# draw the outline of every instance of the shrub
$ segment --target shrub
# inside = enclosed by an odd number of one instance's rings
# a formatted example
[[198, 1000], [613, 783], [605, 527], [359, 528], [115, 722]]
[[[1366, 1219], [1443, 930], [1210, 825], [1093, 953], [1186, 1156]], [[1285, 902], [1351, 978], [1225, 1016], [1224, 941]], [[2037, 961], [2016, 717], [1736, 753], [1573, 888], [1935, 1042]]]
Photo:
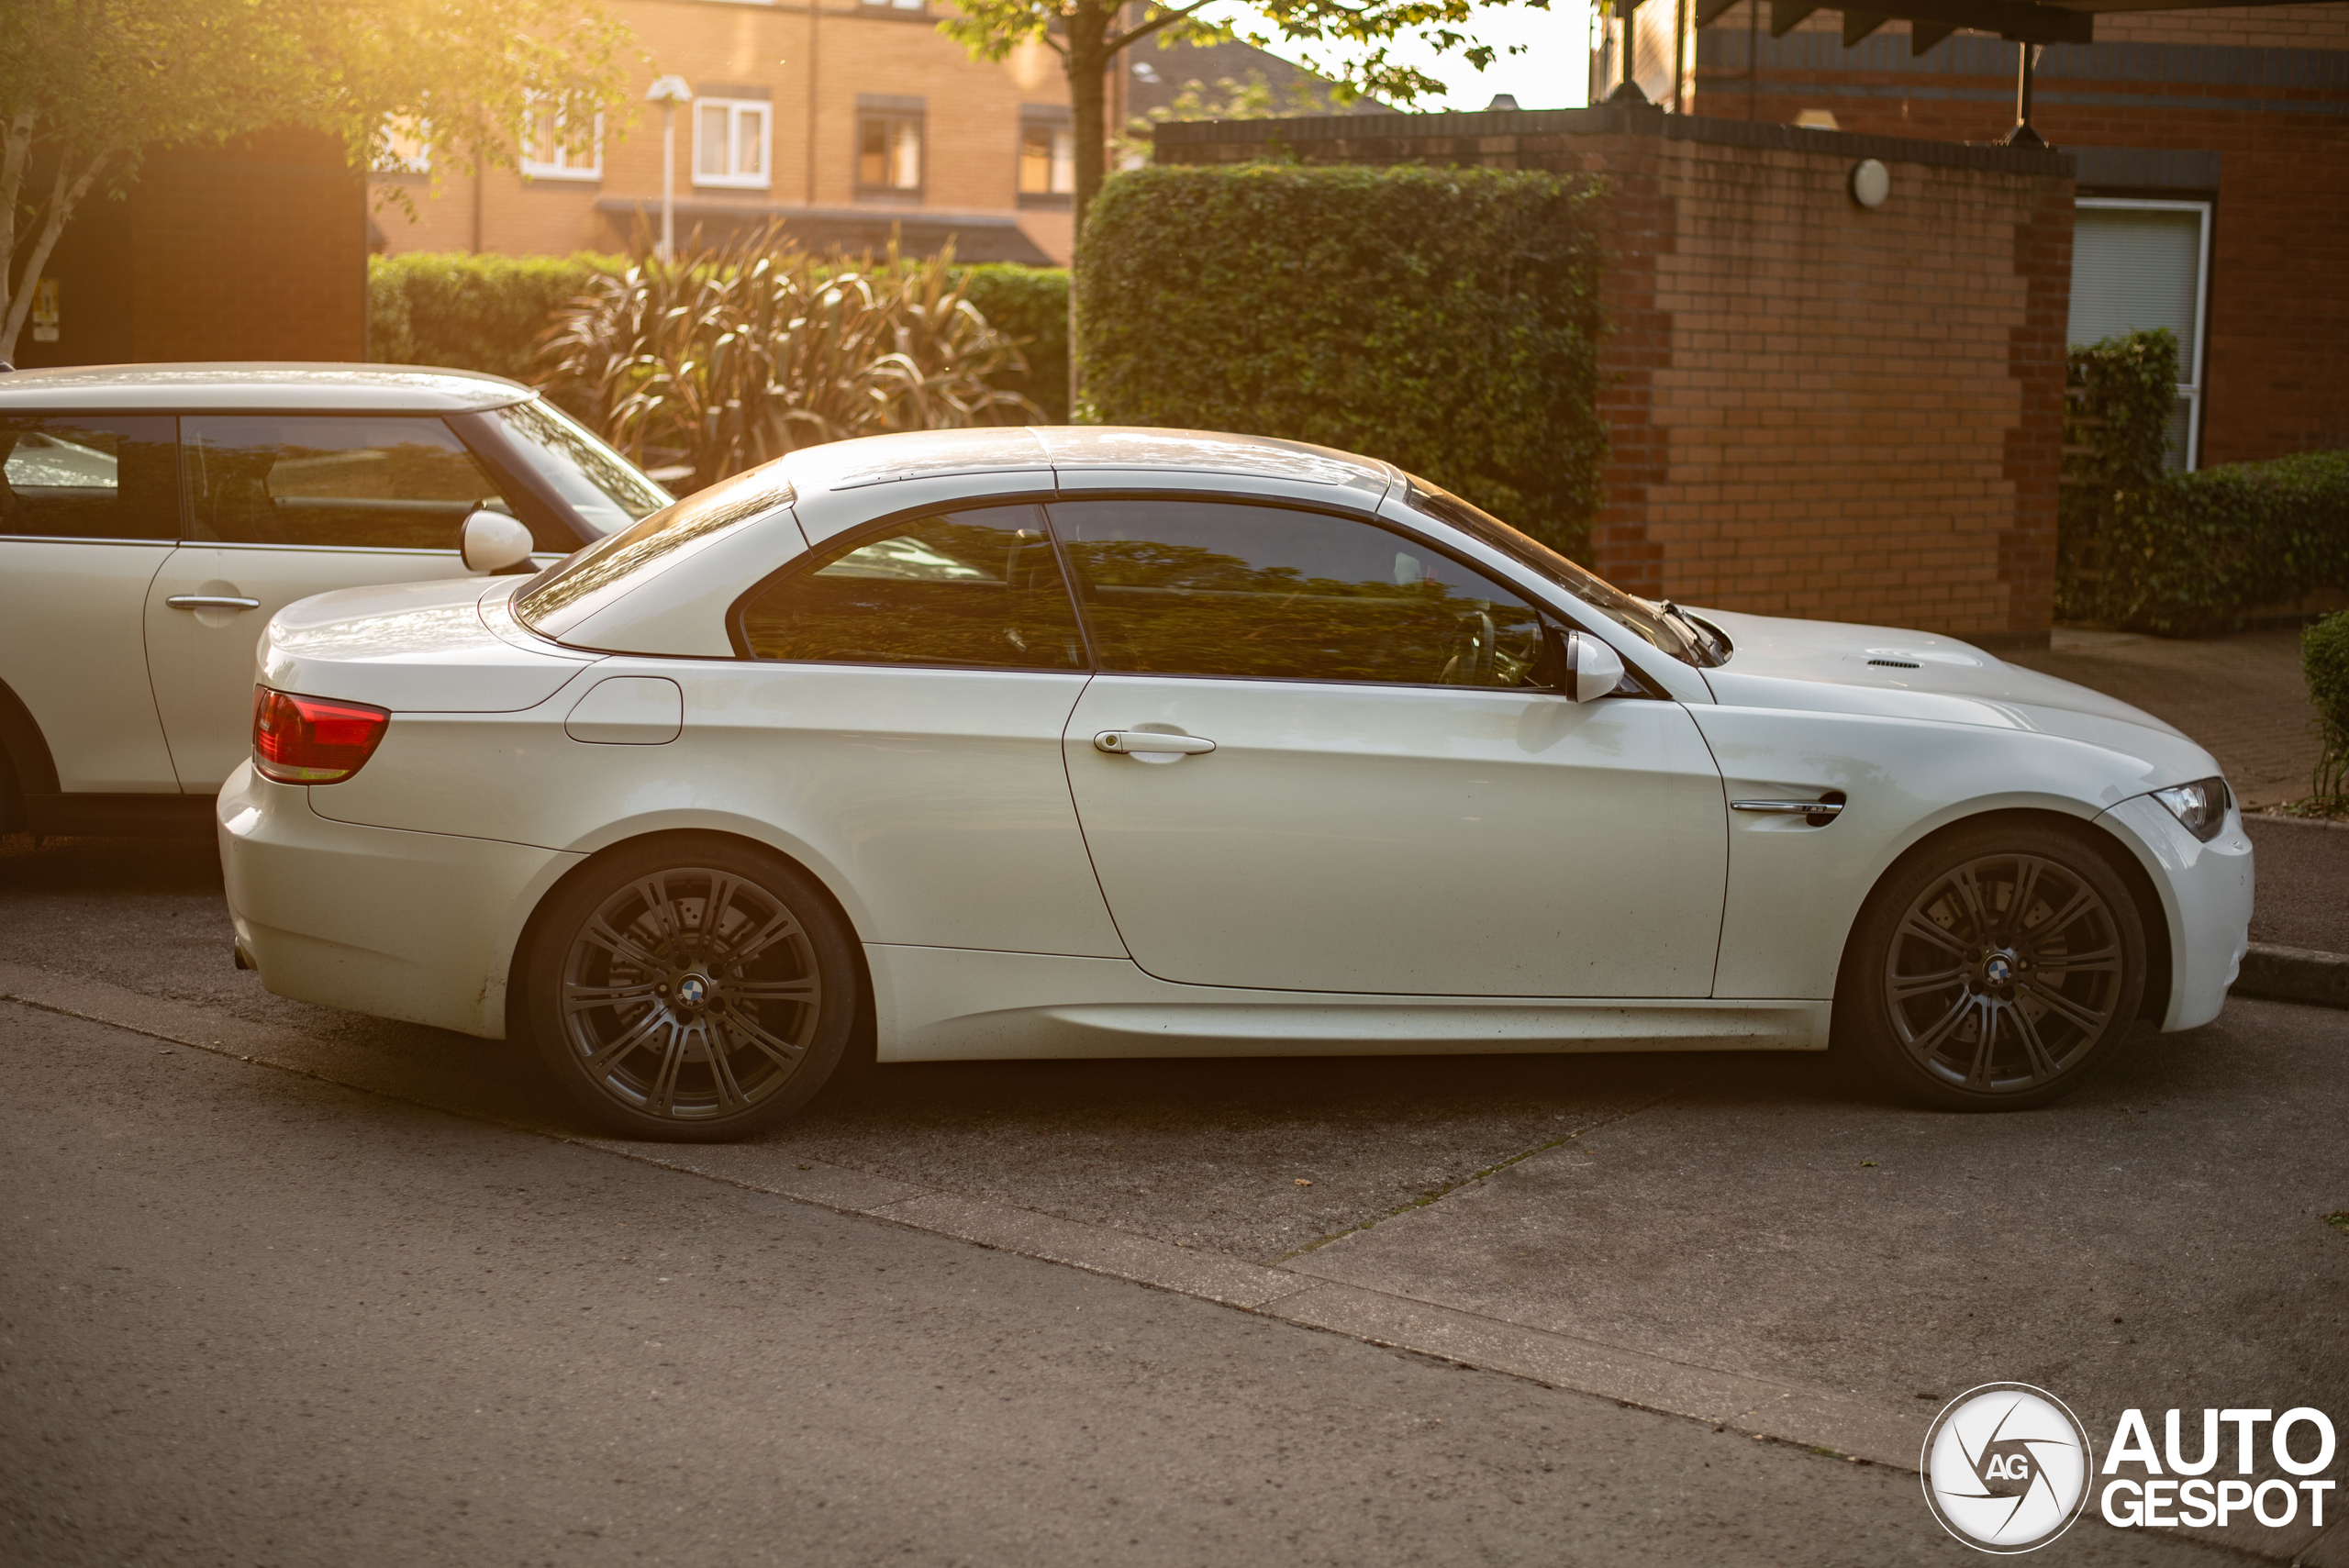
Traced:
[[2208, 635], [2238, 628], [2254, 612], [2295, 600], [2314, 588], [2349, 586], [2349, 452], [2337, 450], [2168, 474], [2112, 496], [2102, 523], [2102, 573], [2091, 594], [2077, 594], [2064, 606], [2067, 614], [2169, 636]]
[[1084, 405], [1091, 416], [1111, 423], [1220, 429], [1307, 440], [1382, 457], [1444, 486], [1555, 546], [1585, 556], [1606, 435], [1597, 410], [1598, 258], [1594, 186], [1542, 173], [1473, 169], [1251, 166], [1156, 166], [1113, 176], [1089, 211], [1076, 275]]
[[[519, 258], [464, 253], [413, 253], [370, 260], [370, 359], [375, 362], [415, 363], [482, 371], [527, 381], [536, 371], [537, 343], [557, 312], [600, 277], [624, 272], [629, 258], [595, 254]], [[1065, 270], [989, 262], [955, 269], [966, 298], [1020, 350], [1027, 369], [1005, 373], [1001, 384], [1031, 399], [1043, 411], [1043, 423], [1065, 423], [1068, 417], [1068, 275]]]
[[422, 252], [371, 258], [369, 267], [369, 358], [375, 362], [420, 364], [484, 372], [523, 381], [530, 378], [538, 339], [554, 312], [598, 278], [626, 269], [626, 258], [584, 253], [569, 257], [527, 257]]
[[1022, 368], [1019, 350], [967, 301], [948, 253], [934, 260], [903, 261], [893, 251], [877, 265], [846, 267], [790, 249], [778, 224], [666, 262], [646, 259], [616, 274], [598, 274], [545, 332], [540, 359], [547, 391], [641, 465], [672, 473], [682, 494], [799, 448], [852, 437], [904, 430], [1035, 422], [1035, 405], [994, 383], [999, 373]]
[[2105, 545], [2111, 510], [2119, 495], [2154, 483], [2161, 473], [2169, 420], [2176, 400], [2177, 345], [2167, 328], [2118, 335], [2091, 347], [2074, 346], [2068, 358], [2062, 473], [2059, 489], [2056, 612], [2062, 619], [2096, 619], [2107, 564]]
[[1039, 406], [1041, 423], [1065, 424], [1070, 418], [1069, 370], [1069, 273], [1066, 269], [1030, 267], [1014, 263], [985, 263], [958, 268], [952, 272], [971, 305], [1019, 350], [1026, 369], [1000, 377], [1001, 385], [1024, 395]]
[[2349, 809], [2349, 609], [2335, 613], [2302, 631], [2303, 669], [2311, 703], [2317, 708], [2321, 749], [2313, 781], [2313, 804], [2333, 811]]

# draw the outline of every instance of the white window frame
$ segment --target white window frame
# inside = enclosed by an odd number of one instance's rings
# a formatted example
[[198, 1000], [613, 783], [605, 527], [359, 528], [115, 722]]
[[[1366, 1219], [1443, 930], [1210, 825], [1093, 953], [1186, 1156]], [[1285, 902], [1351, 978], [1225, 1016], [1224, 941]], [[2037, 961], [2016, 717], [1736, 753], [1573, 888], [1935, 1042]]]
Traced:
[[[1068, 118], [1048, 118], [1040, 115], [1023, 115], [1019, 123], [1019, 145], [1015, 175], [1016, 195], [1028, 200], [1041, 198], [1046, 202], [1063, 202], [1072, 198], [1074, 187], [1074, 127]], [[1041, 130], [1052, 138], [1052, 150], [1049, 155], [1046, 190], [1031, 191], [1017, 184], [1025, 169], [1028, 137]], [[1056, 188], [1056, 182], [1063, 173], [1062, 154], [1063, 138], [1066, 142], [1066, 189]]]
[[[710, 96], [699, 96], [692, 104], [693, 128], [692, 183], [703, 188], [770, 189], [772, 185], [774, 116], [772, 100]], [[727, 172], [715, 174], [704, 172], [703, 146], [704, 113], [711, 109], [725, 109], [727, 128], [723, 160]], [[760, 169], [755, 174], [744, 174], [734, 168], [741, 119], [747, 112], [755, 112], [759, 119]]]
[[2199, 214], [2194, 341], [2181, 347], [2181, 377], [2176, 395], [2188, 404], [2187, 430], [2184, 472], [2194, 472], [2199, 466], [2199, 432], [2202, 416], [2204, 350], [2208, 332], [2207, 307], [2213, 204], [2207, 200], [2174, 200], [2128, 197], [2082, 197], [2076, 200], [2076, 208], [2150, 211], [2189, 211]]
[[584, 182], [598, 182], [603, 178], [604, 117], [600, 113], [596, 117], [592, 137], [592, 161], [584, 164], [568, 162], [570, 152], [561, 142], [564, 118], [557, 112], [553, 117], [557, 155], [554, 161], [541, 161], [529, 155], [535, 149], [541, 112], [534, 111], [525, 124], [519, 168], [524, 177], [535, 180]]

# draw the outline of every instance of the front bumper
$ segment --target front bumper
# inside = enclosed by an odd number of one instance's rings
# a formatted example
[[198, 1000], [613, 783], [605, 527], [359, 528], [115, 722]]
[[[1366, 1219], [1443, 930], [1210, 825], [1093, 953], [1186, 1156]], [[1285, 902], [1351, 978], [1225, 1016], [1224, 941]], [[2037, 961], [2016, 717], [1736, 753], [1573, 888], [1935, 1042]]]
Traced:
[[[2106, 813], [2101, 820], [2135, 847], [2163, 901], [2171, 958], [2171, 992], [2159, 1026], [2165, 1032], [2195, 1028], [2217, 1018], [2246, 951], [2254, 890], [2253, 848], [2237, 808], [2231, 807], [2225, 827], [2208, 843], [2198, 840], [2158, 802], [2147, 795], [2128, 799]], [[2147, 931], [2149, 941], [2164, 933]]]
[[320, 817], [310, 808], [308, 786], [281, 784], [257, 775], [249, 761], [232, 775], [217, 799], [216, 817], [228, 898], [238, 944], [271, 992], [292, 998], [495, 1039], [504, 1037], [507, 975], [523, 923], [546, 889], [584, 856], [502, 841], [352, 825]]

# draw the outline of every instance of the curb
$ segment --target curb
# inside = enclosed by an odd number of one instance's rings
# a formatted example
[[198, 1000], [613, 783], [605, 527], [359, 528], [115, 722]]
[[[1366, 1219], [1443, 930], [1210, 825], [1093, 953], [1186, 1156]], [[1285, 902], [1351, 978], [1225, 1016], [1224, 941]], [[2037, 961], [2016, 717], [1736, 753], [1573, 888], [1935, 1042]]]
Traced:
[[2337, 1007], [2349, 1008], [2349, 955], [2260, 943], [2249, 944], [2230, 994]]

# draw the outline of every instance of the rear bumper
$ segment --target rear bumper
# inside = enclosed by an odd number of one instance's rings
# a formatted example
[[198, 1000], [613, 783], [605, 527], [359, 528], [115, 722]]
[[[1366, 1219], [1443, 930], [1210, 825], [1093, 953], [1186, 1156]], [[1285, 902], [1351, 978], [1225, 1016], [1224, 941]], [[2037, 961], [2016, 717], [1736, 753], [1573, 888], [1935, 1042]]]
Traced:
[[2171, 992], [2159, 1026], [2165, 1032], [2195, 1028], [2217, 1018], [2246, 952], [2254, 891], [2253, 848], [2238, 814], [2231, 810], [2228, 823], [2210, 843], [2199, 842], [2151, 796], [2137, 796], [2112, 808], [2100, 819], [2135, 847], [2164, 903], [2171, 960]]
[[279, 784], [258, 776], [248, 762], [232, 775], [217, 797], [215, 817], [235, 938], [270, 991], [287, 997], [495, 1039], [504, 1037], [507, 977], [522, 926], [545, 890], [584, 856], [501, 841], [352, 825], [320, 817], [311, 809], [306, 786]]

